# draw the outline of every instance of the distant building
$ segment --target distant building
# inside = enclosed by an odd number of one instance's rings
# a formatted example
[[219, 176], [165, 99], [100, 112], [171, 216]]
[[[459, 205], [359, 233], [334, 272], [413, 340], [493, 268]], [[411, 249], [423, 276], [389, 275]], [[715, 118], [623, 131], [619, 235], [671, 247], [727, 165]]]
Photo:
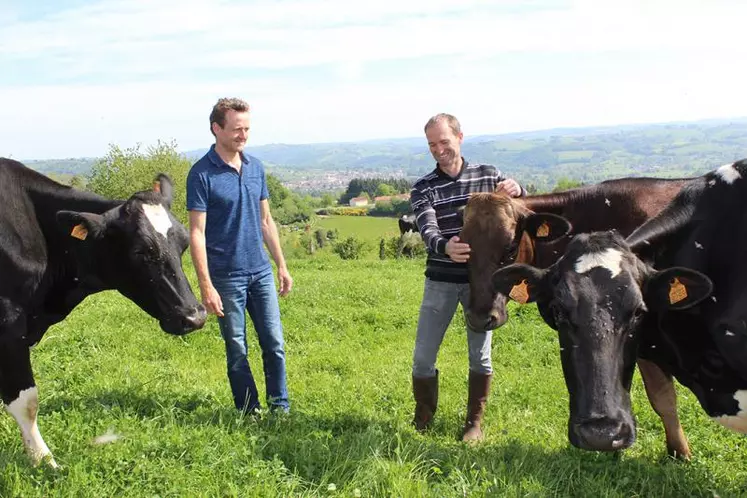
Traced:
[[374, 198], [374, 203], [386, 202], [390, 202], [393, 200], [410, 200], [410, 193], [405, 193], [403, 194], [399, 194], [391, 196], [378, 196]]
[[355, 197], [350, 199], [349, 204], [352, 207], [357, 207], [364, 206], [368, 205], [369, 202], [367, 197]]

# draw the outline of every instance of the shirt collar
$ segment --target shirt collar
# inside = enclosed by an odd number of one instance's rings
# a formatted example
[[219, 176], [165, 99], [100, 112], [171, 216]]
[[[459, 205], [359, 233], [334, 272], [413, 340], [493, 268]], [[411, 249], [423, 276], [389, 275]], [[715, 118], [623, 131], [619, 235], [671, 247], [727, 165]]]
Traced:
[[436, 162], [435, 172], [439, 177], [455, 181], [459, 179], [462, 175], [468, 166], [468, 161], [462, 157], [463, 164], [461, 169], [459, 173], [456, 177], [452, 177], [443, 171], [438, 165]]
[[[207, 154], [209, 159], [214, 165], [219, 166], [223, 166], [233, 168], [223, 160], [215, 150], [215, 144], [212, 144]], [[244, 154], [243, 151], [239, 153], [241, 158], [242, 166], [248, 165], [250, 162], [249, 156]]]

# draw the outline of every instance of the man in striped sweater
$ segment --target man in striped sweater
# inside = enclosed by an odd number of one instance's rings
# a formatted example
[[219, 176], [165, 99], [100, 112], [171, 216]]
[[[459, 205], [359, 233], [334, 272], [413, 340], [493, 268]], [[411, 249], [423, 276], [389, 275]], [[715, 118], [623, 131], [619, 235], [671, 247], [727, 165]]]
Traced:
[[[413, 424], [418, 431], [424, 431], [431, 423], [438, 404], [438, 371], [435, 366], [440, 344], [460, 302], [465, 310], [469, 302], [469, 290], [467, 264], [470, 252], [469, 245], [461, 242], [458, 235], [462, 227], [462, 218], [457, 211], [466, 204], [471, 193], [503, 190], [514, 198], [526, 194], [516, 180], [506, 178], [492, 165], [468, 163], [460, 154], [463, 137], [458, 120], [450, 114], [437, 114], [426, 123], [425, 132], [430, 151], [437, 163], [435, 169], [418, 180], [411, 191], [411, 203], [419, 229], [428, 251], [426, 265], [424, 294], [420, 310], [414, 352], [412, 376], [414, 398], [416, 403]], [[467, 336], [469, 359], [469, 382], [466, 420], [462, 433], [462, 441], [478, 441], [482, 439], [481, 421], [489, 391], [492, 374], [491, 355], [491, 332], [477, 332], [467, 328]]]

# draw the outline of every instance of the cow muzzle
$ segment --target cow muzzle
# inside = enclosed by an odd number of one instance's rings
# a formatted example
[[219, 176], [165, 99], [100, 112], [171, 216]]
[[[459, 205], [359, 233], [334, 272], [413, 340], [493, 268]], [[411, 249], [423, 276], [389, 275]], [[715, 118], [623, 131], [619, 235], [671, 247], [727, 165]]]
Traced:
[[505, 307], [499, 310], [493, 310], [487, 314], [476, 313], [469, 311], [465, 313], [465, 320], [468, 327], [472, 330], [478, 332], [485, 332], [493, 330], [502, 326], [507, 320], [507, 314]]
[[626, 417], [613, 417], [601, 416], [587, 419], [577, 422], [569, 421], [569, 441], [575, 446], [581, 449], [591, 451], [618, 451], [629, 447], [635, 442], [636, 434], [635, 427], [632, 421], [625, 420]]
[[183, 335], [203, 327], [207, 318], [207, 313], [205, 308], [200, 303], [195, 306], [170, 316], [160, 321], [161, 328], [167, 333], [174, 335]]

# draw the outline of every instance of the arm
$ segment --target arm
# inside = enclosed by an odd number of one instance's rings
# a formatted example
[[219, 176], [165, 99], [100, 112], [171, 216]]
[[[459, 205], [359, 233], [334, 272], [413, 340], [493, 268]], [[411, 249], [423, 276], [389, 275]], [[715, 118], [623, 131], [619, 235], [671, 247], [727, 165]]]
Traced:
[[453, 261], [461, 263], [466, 262], [469, 258], [470, 249], [468, 244], [461, 243], [459, 237], [455, 236], [450, 239], [446, 239], [442, 234], [437, 222], [437, 218], [436, 213], [426, 193], [418, 188], [416, 183], [411, 192], [411, 206], [416, 217], [416, 223], [427, 248], [435, 253], [448, 255]]
[[211, 281], [208, 270], [205, 237], [205, 228], [206, 212], [198, 211], [189, 210], [190, 234], [190, 252], [197, 275], [203, 303], [209, 313], [215, 314], [221, 317], [223, 316], [223, 307], [221, 299]]
[[285, 296], [292, 290], [293, 281], [289, 273], [280, 244], [280, 240], [277, 227], [271, 214], [268, 200], [263, 198], [260, 202], [262, 225], [262, 231], [264, 242], [276, 264], [278, 270], [279, 292], [281, 296]]
[[527, 191], [514, 179], [506, 177], [496, 168], [497, 184], [495, 188], [495, 192], [503, 191], [511, 197], [523, 197], [527, 195]]
[[497, 183], [495, 192], [504, 191], [511, 197], [523, 197], [527, 195], [526, 191], [516, 180], [509, 178], [501, 180]]

